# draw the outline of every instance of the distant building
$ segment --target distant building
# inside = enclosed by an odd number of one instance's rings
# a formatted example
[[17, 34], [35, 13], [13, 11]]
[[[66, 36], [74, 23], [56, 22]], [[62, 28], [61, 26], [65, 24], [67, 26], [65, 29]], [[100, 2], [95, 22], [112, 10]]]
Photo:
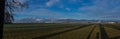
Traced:
[[110, 24], [115, 24], [117, 22], [106, 22]]

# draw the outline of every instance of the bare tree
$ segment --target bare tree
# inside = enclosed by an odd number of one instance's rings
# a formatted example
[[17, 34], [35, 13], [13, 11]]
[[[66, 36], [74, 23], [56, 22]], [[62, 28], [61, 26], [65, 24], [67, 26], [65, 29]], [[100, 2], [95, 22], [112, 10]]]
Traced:
[[5, 0], [5, 8], [4, 19], [4, 23], [12, 23], [14, 21], [13, 12], [16, 11], [22, 10], [23, 8], [27, 8], [28, 5], [27, 2], [21, 2], [18, 0]]

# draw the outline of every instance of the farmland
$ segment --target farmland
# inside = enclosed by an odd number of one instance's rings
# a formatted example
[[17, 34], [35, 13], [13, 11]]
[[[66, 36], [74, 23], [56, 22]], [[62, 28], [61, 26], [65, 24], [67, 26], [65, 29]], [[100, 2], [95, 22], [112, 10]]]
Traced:
[[31, 23], [24, 24], [20, 23], [22, 24], [4, 24], [3, 35], [3, 39], [120, 39], [120, 24], [114, 24], [100, 23], [41, 23], [29, 24]]

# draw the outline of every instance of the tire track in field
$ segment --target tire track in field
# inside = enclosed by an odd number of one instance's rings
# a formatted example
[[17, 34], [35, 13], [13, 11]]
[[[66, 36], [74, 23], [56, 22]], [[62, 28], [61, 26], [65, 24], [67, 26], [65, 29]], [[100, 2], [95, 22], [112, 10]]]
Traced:
[[102, 24], [99, 24], [100, 31], [101, 37], [101, 39], [109, 39], [107, 34]]
[[99, 32], [97, 32], [96, 35], [96, 39], [99, 39]]
[[[119, 33], [120, 27], [115, 25], [116, 24], [108, 24], [103, 26], [105, 26], [105, 28], [108, 28], [107, 31], [108, 30], [108, 33], [111, 33], [117, 36], [109, 37], [109, 39], [120, 39], [120, 37]], [[111, 32], [109, 32], [109, 30], [108, 29], [111, 28], [109, 29], [114, 32]], [[116, 32], [118, 32], [118, 34], [113, 33]], [[111, 29], [114, 29], [112, 30]], [[117, 30], [119, 31], [116, 31]], [[111, 35], [110, 34], [110, 36], [111, 36]]]
[[88, 27], [89, 26], [94, 24], [89, 24], [87, 25], [83, 25], [79, 27], [72, 29], [67, 30], [60, 32], [51, 34], [38, 37], [32, 38], [35, 39], [47, 39], [45, 38], [50, 37], [58, 35], [64, 33], [75, 30], [82, 28]]
[[90, 37], [96, 26], [94, 26], [91, 31], [88, 35], [86, 39], [90, 39]]
[[108, 38], [111, 39], [120, 39], [120, 36], [115, 36], [117, 37]]
[[107, 24], [106, 27], [107, 27], [115, 29], [120, 30], [120, 27], [115, 25], [109, 24]]

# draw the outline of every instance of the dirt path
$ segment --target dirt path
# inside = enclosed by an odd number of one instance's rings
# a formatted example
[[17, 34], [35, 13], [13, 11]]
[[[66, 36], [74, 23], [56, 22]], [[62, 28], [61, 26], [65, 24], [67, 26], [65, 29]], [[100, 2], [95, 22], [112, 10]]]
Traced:
[[99, 24], [100, 31], [101, 37], [101, 39], [108, 39], [108, 36], [102, 24]]

